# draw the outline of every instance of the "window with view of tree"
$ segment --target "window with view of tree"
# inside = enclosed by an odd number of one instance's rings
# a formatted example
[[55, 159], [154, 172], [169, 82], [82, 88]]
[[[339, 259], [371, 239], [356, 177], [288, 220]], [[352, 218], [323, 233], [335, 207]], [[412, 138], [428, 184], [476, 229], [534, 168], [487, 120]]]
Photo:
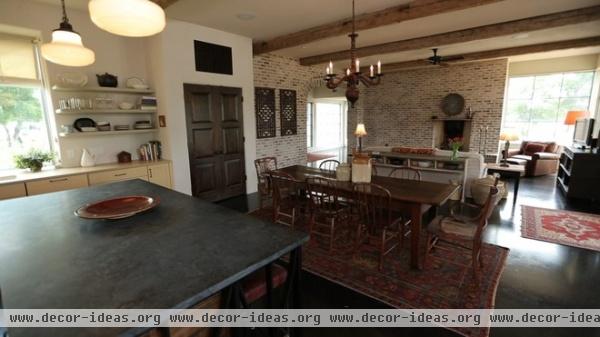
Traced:
[[29, 38], [10, 35], [0, 34], [0, 170], [14, 168], [13, 156], [17, 154], [29, 151], [31, 149], [50, 150], [51, 146], [44, 108], [43, 91], [39, 59], [35, 43]]
[[517, 132], [522, 140], [556, 141], [561, 144], [569, 144], [572, 138], [572, 130], [563, 123], [568, 110], [589, 110], [594, 72], [589, 70], [583, 72], [573, 72], [517, 77], [510, 77], [508, 87], [508, 95], [506, 103], [503, 124], [503, 129]]

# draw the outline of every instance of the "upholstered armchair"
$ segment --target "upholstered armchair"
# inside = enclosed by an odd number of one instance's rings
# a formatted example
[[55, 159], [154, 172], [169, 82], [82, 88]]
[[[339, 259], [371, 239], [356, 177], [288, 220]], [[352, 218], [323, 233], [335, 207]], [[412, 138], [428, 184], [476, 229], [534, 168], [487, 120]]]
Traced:
[[[512, 164], [525, 166], [525, 175], [529, 177], [553, 174], [557, 172], [562, 147], [553, 142], [545, 142], [523, 141], [519, 150], [508, 150], [508, 163]], [[503, 156], [505, 155], [503, 149]]]

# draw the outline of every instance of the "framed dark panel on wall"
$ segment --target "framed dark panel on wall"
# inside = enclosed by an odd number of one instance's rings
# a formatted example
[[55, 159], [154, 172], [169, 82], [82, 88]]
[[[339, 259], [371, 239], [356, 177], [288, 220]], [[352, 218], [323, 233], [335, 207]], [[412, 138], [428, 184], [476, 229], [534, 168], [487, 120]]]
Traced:
[[296, 94], [296, 90], [279, 89], [280, 101], [280, 114], [281, 132], [281, 136], [296, 135], [297, 133], [297, 113]]
[[196, 71], [232, 75], [233, 74], [232, 63], [232, 48], [230, 47], [194, 40], [194, 47]]
[[256, 134], [257, 138], [268, 138], [276, 136], [276, 123], [275, 100], [275, 89], [269, 88], [255, 87], [255, 100], [256, 122], [256, 126], [257, 130]]

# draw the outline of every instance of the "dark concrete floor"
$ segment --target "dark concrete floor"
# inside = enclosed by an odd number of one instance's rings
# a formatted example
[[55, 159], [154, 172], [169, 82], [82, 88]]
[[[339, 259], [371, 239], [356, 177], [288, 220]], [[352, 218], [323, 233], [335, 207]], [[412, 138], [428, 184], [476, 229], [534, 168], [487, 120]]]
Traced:
[[[600, 206], [596, 204], [568, 202], [555, 187], [554, 176], [532, 178], [522, 178], [516, 206], [512, 202], [512, 186], [508, 185], [510, 193], [507, 199], [501, 202], [492, 216], [484, 240], [488, 242], [510, 248], [507, 265], [502, 275], [496, 297], [496, 308], [566, 308], [600, 308], [600, 252], [523, 238], [520, 236], [521, 204], [549, 208], [573, 210], [600, 214]], [[304, 303], [306, 308], [387, 308], [384, 304], [311, 274], [304, 273], [303, 277]], [[370, 328], [358, 329], [336, 329], [312, 328], [304, 332], [306, 336], [457, 336], [448, 330], [439, 328], [423, 329]], [[548, 328], [494, 328], [489, 335], [493, 337], [518, 336], [600, 336], [600, 329]], [[244, 212], [257, 208], [257, 195], [250, 195], [222, 201], [222, 205]]]

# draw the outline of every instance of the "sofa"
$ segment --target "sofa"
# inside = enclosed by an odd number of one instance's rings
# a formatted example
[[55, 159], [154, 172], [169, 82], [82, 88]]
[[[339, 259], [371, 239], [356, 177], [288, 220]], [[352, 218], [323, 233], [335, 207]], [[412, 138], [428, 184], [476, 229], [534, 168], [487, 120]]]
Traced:
[[[530, 177], [541, 176], [551, 174], [555, 174], [557, 171], [562, 147], [553, 142], [522, 141], [520, 149], [508, 150], [507, 156], [509, 164], [520, 165], [525, 166], [525, 176]], [[505, 154], [503, 149], [503, 159]]]

